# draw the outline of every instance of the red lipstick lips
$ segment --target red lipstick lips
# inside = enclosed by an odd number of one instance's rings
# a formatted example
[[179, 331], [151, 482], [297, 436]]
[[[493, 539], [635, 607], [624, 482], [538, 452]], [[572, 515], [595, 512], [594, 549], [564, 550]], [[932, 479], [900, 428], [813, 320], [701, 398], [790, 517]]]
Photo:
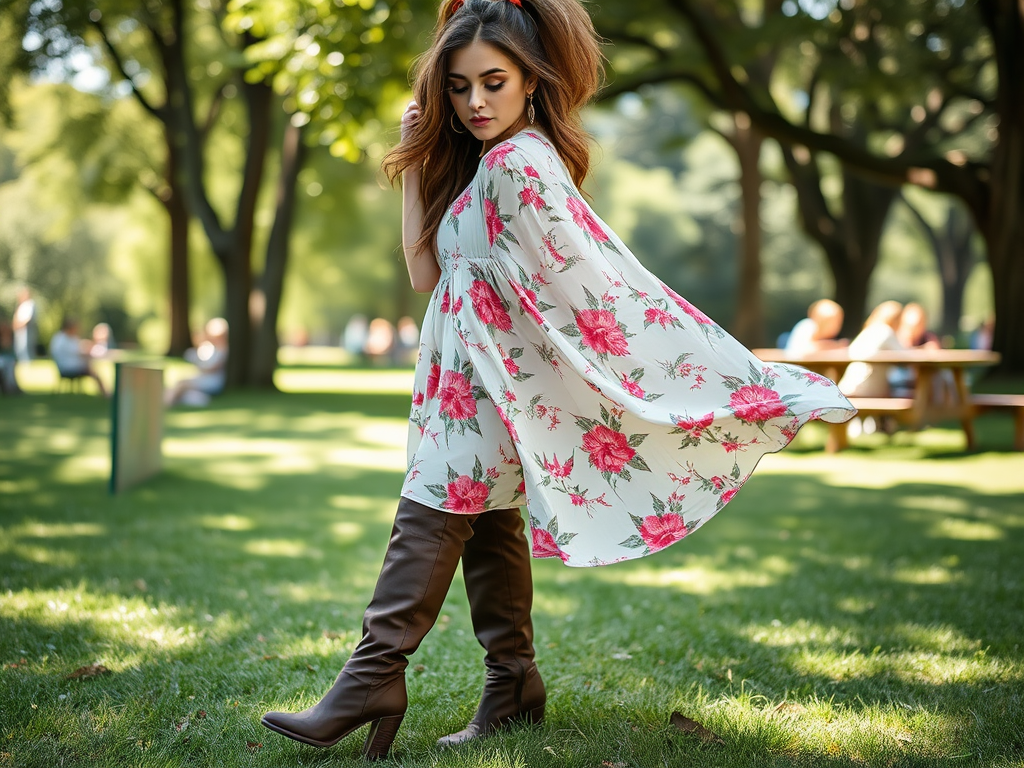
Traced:
[[487, 124], [491, 119], [486, 117], [481, 117], [477, 116], [470, 119], [470, 123], [477, 127], [481, 127]]

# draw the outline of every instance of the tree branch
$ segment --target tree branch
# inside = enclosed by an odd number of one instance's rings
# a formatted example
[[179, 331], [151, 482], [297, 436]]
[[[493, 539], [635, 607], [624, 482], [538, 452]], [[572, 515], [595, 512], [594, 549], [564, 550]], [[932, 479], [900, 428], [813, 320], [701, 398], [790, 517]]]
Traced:
[[720, 108], [725, 106], [720, 94], [711, 88], [706, 81], [688, 69], [678, 69], [670, 68], [662, 71], [642, 71], [631, 74], [606, 84], [597, 95], [596, 101], [605, 101], [629, 92], [634, 92], [643, 86], [674, 82], [686, 84], [693, 86], [713, 105]]
[[142, 93], [132, 77], [127, 72], [124, 61], [108, 36], [99, 20], [89, 20], [96, 30], [108, 54], [111, 58], [122, 79], [129, 83], [133, 96], [144, 109], [156, 118], [162, 121], [166, 121], [166, 116], [161, 109], [154, 106]]

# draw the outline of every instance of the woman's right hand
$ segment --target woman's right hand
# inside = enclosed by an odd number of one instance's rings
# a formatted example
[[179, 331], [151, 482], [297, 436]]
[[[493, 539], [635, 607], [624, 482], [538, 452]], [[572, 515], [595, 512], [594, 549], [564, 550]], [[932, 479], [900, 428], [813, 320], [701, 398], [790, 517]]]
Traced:
[[421, 115], [421, 111], [419, 106], [415, 100], [409, 102], [405, 111], [401, 119], [401, 131], [400, 136], [402, 141], [407, 140], [413, 128]]

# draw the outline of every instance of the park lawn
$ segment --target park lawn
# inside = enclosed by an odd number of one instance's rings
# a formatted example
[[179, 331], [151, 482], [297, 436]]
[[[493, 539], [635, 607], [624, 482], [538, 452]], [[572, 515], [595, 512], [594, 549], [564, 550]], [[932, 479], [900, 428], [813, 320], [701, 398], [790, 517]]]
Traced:
[[[482, 682], [482, 653], [473, 637], [461, 581], [453, 587], [437, 626], [411, 661], [408, 678], [412, 706], [397, 739], [393, 764], [452, 768], [712, 766], [1024, 766], [1024, 461], [1010, 450], [1009, 419], [979, 419], [980, 453], [964, 455], [957, 430], [861, 439], [842, 456], [822, 454], [823, 428], [807, 427], [790, 450], [765, 458], [759, 471], [723, 514], [691, 539], [646, 559], [597, 569], [568, 569], [556, 560], [535, 561], [537, 650], [549, 692], [547, 722], [445, 752], [433, 749], [436, 737], [460, 728], [472, 715]], [[225, 395], [206, 410], [175, 410], [166, 416], [165, 472], [119, 497], [107, 495], [109, 404], [90, 394], [34, 394], [0, 403], [0, 766], [358, 766], [362, 732], [327, 750], [296, 744], [259, 726], [262, 711], [307, 707], [327, 688], [358, 638], [361, 617], [381, 562], [403, 473], [408, 373], [387, 371], [335, 371], [315, 366], [282, 371], [288, 386], [301, 391], [329, 384], [336, 392]], [[674, 710], [707, 726], [721, 741], [684, 734], [669, 722]], [[74, 679], [75, 671], [98, 663], [110, 672]]]

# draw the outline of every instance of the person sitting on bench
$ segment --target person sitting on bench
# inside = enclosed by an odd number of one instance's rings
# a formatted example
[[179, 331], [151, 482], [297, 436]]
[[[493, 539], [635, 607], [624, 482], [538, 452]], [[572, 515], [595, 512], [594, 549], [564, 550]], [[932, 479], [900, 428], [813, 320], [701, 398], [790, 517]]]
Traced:
[[49, 349], [51, 357], [56, 365], [61, 378], [72, 380], [84, 377], [92, 378], [96, 383], [102, 396], [107, 397], [107, 390], [103, 382], [93, 369], [89, 350], [90, 342], [84, 341], [79, 337], [79, 324], [76, 319], [69, 317], [64, 319], [61, 329], [52, 337]]

